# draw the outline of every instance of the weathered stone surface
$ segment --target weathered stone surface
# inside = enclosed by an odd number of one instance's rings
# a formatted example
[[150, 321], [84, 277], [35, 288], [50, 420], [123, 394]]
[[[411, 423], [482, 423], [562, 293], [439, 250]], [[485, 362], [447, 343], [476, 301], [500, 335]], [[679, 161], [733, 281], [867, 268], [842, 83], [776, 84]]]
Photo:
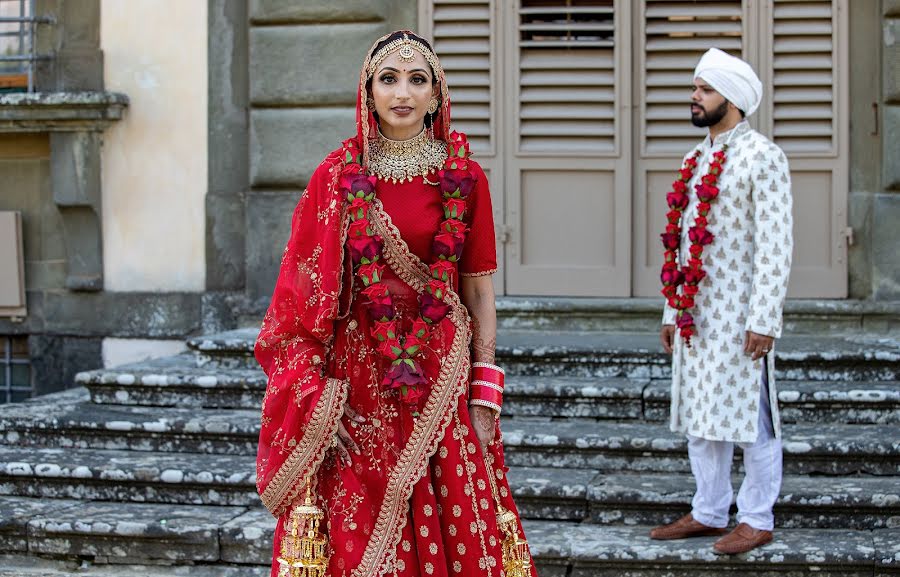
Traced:
[[[501, 331], [534, 330], [544, 332], [656, 333], [659, 329], [662, 312], [662, 298], [635, 298], [625, 299], [603, 298], [527, 297], [497, 297], [498, 326]], [[784, 313], [785, 334], [793, 336], [804, 334], [814, 335], [866, 333], [888, 333], [877, 326], [895, 326], [900, 319], [900, 306], [896, 301], [800, 299], [786, 301]]]
[[889, 103], [896, 104], [900, 103], [900, 65], [898, 61], [900, 57], [900, 18], [887, 18], [883, 19], [882, 74], [882, 81], [884, 101]]
[[28, 551], [27, 524], [30, 519], [43, 515], [54, 514], [68, 508], [79, 507], [80, 503], [76, 501], [64, 500], [33, 500], [8, 497], [0, 497], [0, 552], [23, 552]]
[[598, 470], [582, 469], [565, 469], [514, 467], [508, 473], [511, 488], [521, 515], [530, 518], [570, 520], [584, 520], [587, 516], [588, 502], [587, 497], [589, 487], [598, 474]]
[[258, 408], [268, 379], [261, 369], [240, 368], [228, 370], [211, 370], [196, 366], [196, 357], [190, 353], [110, 369], [81, 372], [76, 377], [76, 383], [89, 389], [93, 402], [105, 404], [171, 406], [216, 408]]
[[90, 500], [175, 503], [180, 504], [258, 506], [259, 502], [255, 485], [255, 460], [253, 456], [216, 455], [106, 450], [60, 449], [5, 446], [0, 451], [0, 493], [20, 496]]
[[[309, 105], [354, 106], [356, 102], [360, 69], [370, 42], [348, 42], [347, 38], [377, 38], [389, 32], [386, 22], [376, 22], [348, 23], [326, 25], [318, 24], [302, 26], [271, 26], [251, 28], [250, 35], [251, 102], [255, 105]], [[356, 65], [344, 66], [337, 63], [355, 63]]]
[[873, 538], [875, 554], [875, 577], [886, 577], [889, 575], [897, 575], [900, 571], [900, 529], [890, 529], [892, 530], [877, 531], [873, 532]]
[[293, 186], [301, 189], [306, 186], [313, 173], [328, 153], [338, 147], [340, 142], [355, 133], [355, 109], [349, 105], [342, 107], [290, 108], [255, 109], [251, 111], [250, 149], [251, 169], [251, 182], [255, 187], [262, 188], [269, 186]]
[[244, 512], [244, 508], [230, 507], [202, 507], [175, 505], [87, 502], [77, 509], [70, 509], [34, 518], [28, 522], [29, 547], [31, 551], [44, 554], [99, 557], [110, 563], [137, 563], [151, 561], [218, 561], [219, 555], [218, 531], [221, 526]]
[[222, 410], [200, 413], [191, 409], [93, 405], [88, 401], [86, 389], [79, 388], [29, 401], [25, 403], [0, 407], [0, 438], [12, 445], [71, 448], [122, 449], [141, 451], [176, 451], [233, 455], [255, 455], [259, 430], [259, 410]]
[[[897, 225], [900, 220], [900, 193], [876, 194], [874, 201], [873, 230], [873, 282], [876, 299], [900, 299], [900, 251], [890, 249], [900, 245], [900, 229]], [[893, 132], [893, 144], [900, 155], [900, 106], [892, 107], [894, 112], [892, 121], [897, 124]], [[888, 162], [893, 168], [885, 170], [896, 170], [892, 181], [885, 177], [885, 185], [900, 190], [900, 162]], [[887, 133], [884, 141], [888, 140]]]
[[20, 555], [0, 555], [0, 577], [177, 577], [270, 577], [270, 566], [258, 566], [216, 564], [212, 565], [143, 565], [121, 564], [95, 564], [87, 560], [72, 559], [66, 560], [59, 560]]
[[[856, 423], [863, 424], [900, 424], [900, 382], [895, 381], [873, 382], [791, 381], [779, 381], [778, 392], [781, 415], [784, 422]], [[671, 397], [670, 381], [658, 380], [652, 382], [644, 391], [644, 417], [651, 420], [668, 420]]]
[[[900, 526], [900, 491], [892, 477], [818, 477], [788, 476], [784, 481], [775, 509], [776, 526], [783, 528], [820, 528], [877, 529]], [[660, 474], [625, 475], [619, 474], [601, 474], [589, 485], [586, 497], [590, 505], [590, 521], [601, 524], [654, 525], [673, 521], [690, 510], [691, 502], [696, 486], [692, 475]], [[738, 488], [743, 478], [738, 475], [733, 478], [733, 487]]]
[[260, 508], [251, 510], [225, 524], [220, 531], [221, 553], [222, 560], [234, 563], [251, 564], [255, 563], [266, 564], [271, 562], [272, 552], [272, 542], [276, 521], [268, 511]]
[[84, 293], [57, 291], [45, 293], [42, 304], [44, 317], [43, 328], [48, 332], [64, 334], [77, 334], [83, 336], [156, 338], [181, 338], [201, 329], [201, 295], [197, 293], [118, 293], [114, 292]]
[[122, 117], [124, 109], [128, 104], [128, 96], [118, 93], [85, 91], [83, 92], [48, 92], [0, 94], [0, 132], [28, 132], [101, 131]]
[[[316, 23], [362, 21], [378, 21], [383, 19], [391, 23], [391, 29], [414, 28], [416, 23], [415, 19], [416, 5], [412, 0], [376, 0], [368, 2], [360, 2], [352, 0], [310, 0], [300, 3], [290, 0], [250, 0], [250, 16], [253, 23]], [[364, 42], [366, 49], [376, 39], [373, 38]]]
[[616, 378], [610, 379], [598, 379], [528, 376], [510, 376], [505, 386], [503, 413], [508, 416], [531, 416], [552, 415], [560, 417], [580, 417], [630, 419], [640, 418], [642, 414], [642, 397], [643, 389], [649, 382], [648, 380]]
[[569, 576], [625, 576], [698, 575], [702, 577], [737, 572], [766, 576], [807, 575], [812, 569], [817, 575], [842, 576], [872, 575], [873, 543], [870, 533], [838, 530], [784, 530], [776, 532], [775, 542], [740, 556], [721, 556], [714, 554], [712, 547], [715, 538], [701, 538], [673, 541], [654, 541], [648, 538], [649, 527], [616, 528], [546, 521], [525, 521], [523, 525], [532, 551], [539, 561], [570, 566]]
[[[502, 428], [507, 462], [512, 466], [524, 466], [578, 468], [596, 468], [604, 470], [689, 472], [685, 439], [671, 432], [665, 424], [592, 421], [579, 420], [555, 421], [545, 418], [517, 418], [503, 419]], [[849, 474], [859, 472], [894, 475], [900, 466], [900, 432], [899, 426], [833, 425], [827, 426], [802, 424], [784, 426], [785, 470], [789, 473], [804, 473]]]
[[247, 297], [250, 302], [266, 302], [266, 307], [270, 300], [279, 271], [283, 251], [291, 232], [291, 216], [301, 196], [299, 192], [281, 192], [265, 193], [255, 192], [248, 195], [246, 210], [246, 226], [248, 233], [246, 244], [247, 281], [246, 290]]
[[[497, 355], [498, 361], [510, 375], [528, 375], [647, 379], [669, 377], [671, 359], [661, 351], [657, 336], [652, 334], [544, 333], [536, 331], [501, 331], [498, 336]], [[900, 341], [895, 337], [787, 337], [779, 340], [775, 350], [779, 380], [900, 380]], [[258, 329], [247, 328], [190, 340], [189, 345], [205, 354], [204, 362], [235, 366], [235, 361], [226, 357], [238, 355], [251, 361], [247, 366], [253, 366], [251, 356]]]

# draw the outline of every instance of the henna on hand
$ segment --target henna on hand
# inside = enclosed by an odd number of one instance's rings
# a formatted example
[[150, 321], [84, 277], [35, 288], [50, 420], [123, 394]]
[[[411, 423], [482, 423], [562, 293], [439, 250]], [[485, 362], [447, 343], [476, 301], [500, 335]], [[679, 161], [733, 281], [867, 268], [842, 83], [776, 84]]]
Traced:
[[496, 341], [496, 336], [485, 337], [482, 333], [482, 328], [477, 316], [472, 316], [473, 330], [473, 338], [472, 343], [474, 359], [478, 362], [494, 363], [495, 359]]
[[476, 434], [484, 450], [494, 442], [496, 415], [490, 408], [474, 405], [470, 407], [470, 416], [474, 426]]

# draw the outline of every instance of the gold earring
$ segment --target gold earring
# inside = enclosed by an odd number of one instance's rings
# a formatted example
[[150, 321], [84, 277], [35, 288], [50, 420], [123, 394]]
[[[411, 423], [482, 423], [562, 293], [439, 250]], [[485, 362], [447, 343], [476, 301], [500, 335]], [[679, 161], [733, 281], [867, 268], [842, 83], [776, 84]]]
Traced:
[[428, 113], [434, 115], [438, 108], [438, 101], [436, 98], [432, 98], [429, 103], [428, 109]]

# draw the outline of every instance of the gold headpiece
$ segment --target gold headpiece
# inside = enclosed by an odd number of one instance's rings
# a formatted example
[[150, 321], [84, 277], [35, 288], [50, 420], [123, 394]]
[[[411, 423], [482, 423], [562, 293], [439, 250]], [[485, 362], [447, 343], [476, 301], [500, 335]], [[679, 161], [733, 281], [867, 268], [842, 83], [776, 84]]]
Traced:
[[386, 57], [399, 50], [399, 58], [404, 62], [410, 62], [415, 58], [414, 50], [422, 54], [431, 67], [435, 75], [442, 75], [442, 69], [436, 56], [427, 46], [415, 39], [409, 37], [407, 33], [404, 33], [402, 38], [398, 38], [392, 41], [383, 47], [371, 58], [367, 72], [369, 77], [373, 76], [381, 63]]

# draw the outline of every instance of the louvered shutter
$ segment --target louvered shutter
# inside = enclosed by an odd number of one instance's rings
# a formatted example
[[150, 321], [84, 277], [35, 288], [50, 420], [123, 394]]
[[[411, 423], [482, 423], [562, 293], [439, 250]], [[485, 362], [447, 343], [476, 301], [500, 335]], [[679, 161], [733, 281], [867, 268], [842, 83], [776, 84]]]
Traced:
[[840, 100], [838, 92], [841, 85], [834, 80], [834, 64], [836, 49], [833, 6], [831, 1], [807, 1], [803, 2], [775, 0], [772, 15], [772, 62], [773, 126], [772, 134], [776, 142], [787, 152], [831, 152], [834, 147], [836, 107]]
[[452, 112], [454, 127], [467, 134], [476, 152], [486, 153], [493, 150], [492, 138], [495, 131], [491, 121], [492, 102], [495, 92], [495, 84], [492, 80], [491, 70], [492, 26], [492, 5], [491, 1], [463, 2], [448, 0], [434, 0], [432, 4], [431, 25], [435, 49], [445, 70], [451, 92]]
[[643, 87], [642, 119], [644, 152], [651, 154], [673, 154], [679, 157], [704, 136], [706, 130], [693, 127], [690, 122], [689, 105], [693, 70], [703, 52], [714, 46], [739, 57], [744, 57], [744, 10], [741, 0], [718, 2], [682, 2], [667, 0], [647, 0], [644, 4]]
[[788, 297], [797, 298], [845, 298], [848, 292], [846, 228], [849, 181], [848, 120], [848, 2], [844, 0], [767, 0], [762, 15], [761, 77], [766, 88], [766, 97], [760, 112], [760, 130], [770, 136], [787, 154], [791, 169], [794, 210], [794, 253]]
[[520, 150], [528, 152], [611, 152], [615, 146], [615, 19], [613, 0], [523, 0], [518, 8], [517, 39], [519, 54], [519, 106], [518, 129]]
[[630, 100], [631, 88], [627, 81], [631, 50], [630, 7], [626, 0], [521, 0], [503, 3], [506, 75], [505, 101], [514, 104], [506, 107], [508, 151], [505, 155], [506, 213], [510, 234], [506, 249], [507, 293], [524, 295], [629, 296], [631, 289], [629, 254], [631, 249], [630, 117], [625, 106]]

